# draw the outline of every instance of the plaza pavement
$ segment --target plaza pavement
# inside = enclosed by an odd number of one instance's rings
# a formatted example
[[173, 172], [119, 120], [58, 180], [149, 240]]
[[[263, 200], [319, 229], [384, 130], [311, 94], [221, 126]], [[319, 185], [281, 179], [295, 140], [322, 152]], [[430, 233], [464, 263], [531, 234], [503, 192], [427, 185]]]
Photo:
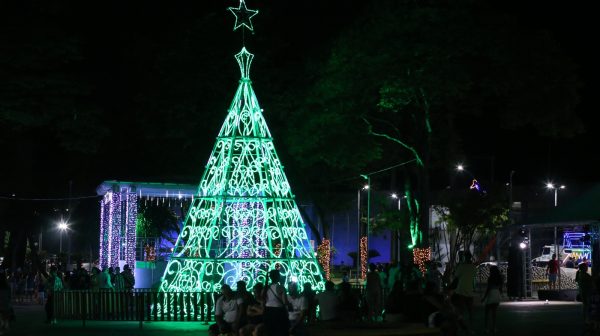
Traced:
[[[198, 336], [207, 335], [208, 326], [200, 322], [144, 322], [141, 330], [138, 322], [117, 322], [87, 321], [85, 328], [80, 321], [60, 321], [55, 325], [44, 324], [44, 314], [43, 307], [39, 305], [14, 306], [17, 317], [8, 335], [55, 336], [68, 336], [72, 335], [91, 336], [102, 336], [171, 335], [184, 336], [191, 335]], [[576, 302], [552, 302], [546, 303], [542, 301], [530, 300], [526, 301], [506, 302], [502, 303], [498, 312], [498, 335], [517, 336], [559, 336], [581, 335], [583, 330], [581, 314], [581, 304]], [[416, 324], [393, 324], [380, 323], [372, 326], [361, 325], [330, 327], [312, 327], [310, 336], [331, 336], [354, 335], [361, 336], [380, 335], [384, 336], [401, 335], [437, 335], [435, 331]], [[475, 335], [486, 335], [483, 331], [483, 308], [480, 304], [475, 309], [473, 328]]]

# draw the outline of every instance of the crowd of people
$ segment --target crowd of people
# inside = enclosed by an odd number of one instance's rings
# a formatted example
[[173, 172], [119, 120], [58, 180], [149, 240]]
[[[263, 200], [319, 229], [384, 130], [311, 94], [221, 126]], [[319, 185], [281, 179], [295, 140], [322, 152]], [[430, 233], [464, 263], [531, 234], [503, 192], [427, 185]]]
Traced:
[[[460, 329], [470, 332], [472, 326], [473, 282], [477, 271], [469, 253], [463, 253], [459, 263], [445, 279], [436, 262], [428, 262], [424, 273], [413, 263], [393, 264], [386, 267], [371, 264], [364, 287], [351, 285], [346, 274], [337, 286], [331, 281], [326, 282], [324, 291], [316, 294], [309, 284], [288, 283], [287, 291], [281, 283], [282, 278], [277, 270], [270, 271], [268, 284], [257, 283], [249, 293], [243, 280], [236, 283], [237, 291], [233, 291], [229, 285], [221, 285], [221, 295], [216, 302], [215, 313], [216, 323], [210, 327], [210, 335], [292, 335], [301, 336], [307, 334], [307, 326], [315, 323], [349, 325], [358, 322], [377, 323], [383, 321], [421, 323], [441, 329], [444, 335], [457, 335]], [[491, 335], [495, 332], [496, 312], [499, 305], [504, 281], [498, 268], [492, 265], [487, 287], [482, 299], [485, 309], [485, 326]]]
[[135, 278], [131, 268], [126, 264], [121, 272], [119, 267], [107, 267], [102, 270], [94, 266], [90, 272], [83, 267], [81, 263], [78, 263], [76, 269], [72, 271], [64, 271], [55, 266], [51, 266], [48, 272], [24, 272], [19, 269], [13, 272], [0, 271], [0, 335], [8, 329], [10, 322], [16, 320], [12, 304], [43, 304], [46, 312], [46, 323], [52, 324], [56, 323], [53, 307], [54, 293], [63, 290], [90, 290], [94, 291], [107, 290], [124, 291], [133, 290], [135, 283]]
[[[107, 267], [102, 270], [94, 266], [90, 272], [79, 263], [74, 271], [64, 271], [55, 266], [56, 272], [56, 276], [59, 277], [63, 285], [64, 289], [79, 290], [88, 290], [109, 289], [122, 290], [133, 289], [135, 284], [134, 274], [128, 265], [125, 265], [122, 272], [119, 267]], [[12, 302], [17, 304], [30, 303], [45, 304], [46, 295], [45, 295], [48, 276], [45, 272], [24, 272], [19, 269], [13, 272], [3, 272], [5, 278], [9, 286]]]
[[[249, 293], [245, 281], [237, 281], [237, 290], [233, 291], [226, 283], [221, 286], [221, 294], [215, 305], [215, 324], [210, 327], [210, 335], [230, 334], [243, 336], [252, 335], [306, 335], [307, 326], [315, 323], [348, 325], [358, 321], [376, 323], [381, 321], [422, 323], [440, 329], [444, 335], [457, 335], [460, 330], [471, 333], [473, 322], [474, 280], [478, 271], [469, 251], [459, 253], [459, 263], [441, 273], [438, 262], [426, 262], [423, 269], [410, 262], [381, 265], [370, 264], [365, 284], [351, 285], [348, 274], [343, 275], [342, 282], [337, 285], [330, 281], [325, 282], [325, 291], [316, 294], [309, 283], [289, 283], [285, 289], [279, 270], [271, 270], [268, 283], [257, 283]], [[100, 269], [94, 266], [90, 273], [79, 263], [73, 272], [63, 272], [53, 265], [48, 272], [8, 272], [0, 268], [0, 335], [4, 334], [15, 317], [12, 304], [32, 303], [45, 305], [47, 323], [55, 323], [53, 308], [54, 293], [67, 289], [99, 291], [103, 290], [130, 291], [134, 288], [135, 278], [129, 266]], [[594, 280], [588, 271], [588, 263], [580, 262], [575, 279], [579, 289], [578, 300], [583, 303], [583, 315], [586, 322], [600, 320], [600, 278]], [[480, 299], [484, 309], [484, 325], [487, 334], [496, 334], [496, 314], [501, 301], [504, 279], [497, 266], [491, 265], [485, 291]], [[550, 282], [550, 289], [558, 271], [559, 264], [554, 254], [546, 269]]]

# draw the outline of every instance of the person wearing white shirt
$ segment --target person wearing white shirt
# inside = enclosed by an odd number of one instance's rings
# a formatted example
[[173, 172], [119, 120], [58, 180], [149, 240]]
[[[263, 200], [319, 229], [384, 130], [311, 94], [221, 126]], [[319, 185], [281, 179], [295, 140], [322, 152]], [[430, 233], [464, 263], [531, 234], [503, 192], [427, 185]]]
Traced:
[[337, 319], [337, 313], [338, 297], [336, 294], [334, 289], [335, 287], [334, 283], [328, 280], [325, 285], [325, 291], [317, 294], [316, 299], [320, 308], [320, 321], [331, 321]]
[[297, 283], [291, 283], [288, 287], [289, 292], [288, 299], [289, 304], [291, 308], [288, 312], [288, 317], [290, 322], [290, 326], [289, 333], [293, 335], [302, 335], [306, 334], [304, 321], [307, 314], [308, 307], [308, 303], [305, 297], [300, 295], [298, 289]]
[[242, 305], [242, 299], [236, 298], [229, 285], [225, 284], [221, 288], [222, 296], [217, 301], [215, 307], [215, 316], [216, 324], [211, 325], [209, 328], [209, 334], [214, 336], [225, 333], [235, 332], [237, 335], [238, 323], [240, 316], [240, 312], [238, 308]]
[[273, 336], [289, 336], [289, 323], [287, 305], [287, 296], [285, 293], [285, 288], [279, 283], [280, 279], [280, 274], [278, 270], [274, 269], [269, 272], [269, 276], [271, 283], [263, 289], [263, 296], [265, 299], [265, 307], [263, 315], [264, 324], [268, 335]]

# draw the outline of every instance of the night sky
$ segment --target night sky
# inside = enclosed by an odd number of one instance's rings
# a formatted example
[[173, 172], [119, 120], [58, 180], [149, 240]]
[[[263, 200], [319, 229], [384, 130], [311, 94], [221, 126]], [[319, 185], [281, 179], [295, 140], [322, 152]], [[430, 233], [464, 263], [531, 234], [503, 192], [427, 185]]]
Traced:
[[[241, 48], [241, 32], [232, 32], [234, 18], [225, 7], [237, 5], [237, 1], [105, 1], [101, 2], [59, 1], [49, 4], [44, 1], [1, 1], [0, 9], [0, 83], [5, 75], [18, 80], [25, 86], [47, 80], [51, 86], [59, 82], [56, 96], [69, 97], [64, 104], [41, 92], [20, 99], [35, 104], [30, 115], [37, 116], [57, 114], [61, 120], [77, 117], [79, 111], [94, 111], [83, 129], [63, 128], [50, 118], [39, 125], [29, 119], [23, 128], [0, 114], [0, 145], [2, 149], [0, 196], [9, 197], [13, 194], [28, 198], [68, 197], [71, 183], [71, 196], [94, 196], [96, 186], [105, 180], [197, 183], [236, 87], [239, 74], [233, 55]], [[498, 10], [514, 13], [522, 26], [547, 29], [558, 41], [564, 54], [578, 66], [580, 103], [575, 110], [585, 126], [585, 132], [569, 139], [553, 139], [537, 135], [530, 129], [505, 130], [486, 122], [485, 118], [462, 120], [460, 125], [465, 165], [476, 175], [505, 182], [513, 169], [515, 185], [542, 185], [547, 179], [567, 184], [590, 184], [599, 181], [596, 165], [597, 142], [593, 123], [596, 65], [597, 54], [592, 52], [592, 4], [495, 2]], [[299, 72], [290, 69], [326, 59], [332, 43], [342, 30], [358, 18], [369, 1], [249, 1], [247, 7], [261, 10], [254, 19], [255, 35], [245, 35], [246, 46], [256, 55], [252, 71], [253, 85], [271, 128], [279, 154], [285, 162], [287, 154], [277, 137], [287, 130], [278, 128], [282, 114], [270, 112], [279, 92], [300, 82], [285, 77]], [[96, 199], [77, 202], [82, 209], [79, 231], [94, 238], [94, 219], [88, 214], [97, 211]], [[95, 144], [96, 150], [69, 150], [70, 139], [86, 148], [85, 140]], [[195, 105], [195, 120], [181, 119], [178, 111]], [[14, 86], [0, 85], [1, 97], [13, 97]], [[439, 174], [434, 187], [442, 188], [448, 174]], [[63, 207], [65, 202], [52, 202], [50, 207]], [[47, 111], [45, 105], [62, 112]]]

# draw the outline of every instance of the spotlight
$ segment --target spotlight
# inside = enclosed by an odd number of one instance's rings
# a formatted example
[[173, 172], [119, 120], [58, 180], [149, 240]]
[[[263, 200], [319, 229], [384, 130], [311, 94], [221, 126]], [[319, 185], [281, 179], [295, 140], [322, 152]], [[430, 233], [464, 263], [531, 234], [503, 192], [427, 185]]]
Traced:
[[521, 249], [525, 249], [527, 246], [528, 245], [524, 242], [521, 242], [519, 245], [519, 246]]

